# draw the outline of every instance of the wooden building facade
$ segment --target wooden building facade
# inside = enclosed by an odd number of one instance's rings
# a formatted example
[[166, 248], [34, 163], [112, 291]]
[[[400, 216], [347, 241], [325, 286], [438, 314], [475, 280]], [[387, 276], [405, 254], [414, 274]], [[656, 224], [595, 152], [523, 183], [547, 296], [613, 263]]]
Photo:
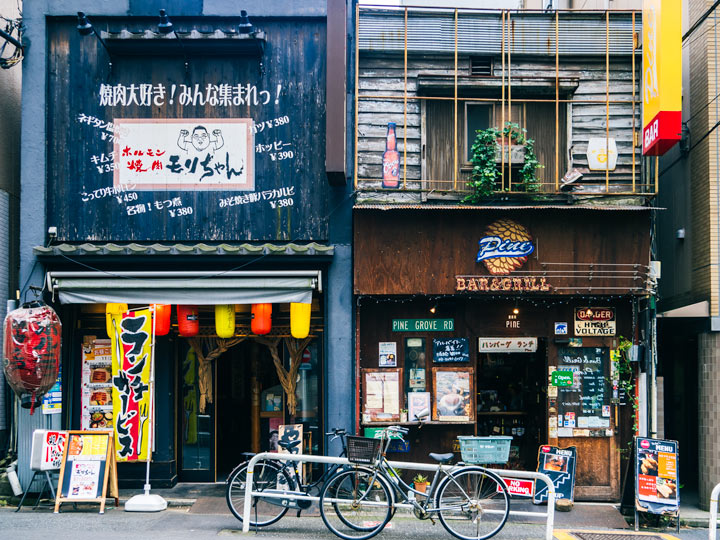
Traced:
[[[367, 431], [399, 420], [411, 426], [406, 457], [421, 461], [430, 452], [460, 452], [458, 435], [512, 436], [509, 461], [500, 467], [535, 470], [540, 445], [577, 448], [576, 498], [582, 500], [618, 500], [621, 488], [621, 451], [637, 432], [632, 410], [646, 397], [624, 395], [618, 369], [632, 374], [632, 388], [646, 370], [651, 347], [640, 347], [649, 331], [647, 314], [656, 283], [650, 273], [651, 199], [655, 193], [655, 179], [639, 156], [639, 65], [634, 38], [641, 18], [633, 13], [502, 12], [361, 8], [358, 15], [356, 163], [357, 202], [354, 211], [354, 291], [357, 297], [356, 426]], [[478, 130], [501, 129], [509, 122], [533, 141], [538, 162], [533, 190], [522, 184], [523, 157], [517, 160], [498, 136], [494, 192], [472, 200], [473, 148]], [[550, 383], [552, 372], [573, 372], [573, 385], [564, 389]], [[643, 352], [631, 360], [618, 352], [626, 343]]]
[[[185, 3], [174, 12], [156, 9], [155, 4], [126, 0], [84, 14], [68, 13], [62, 2], [49, 2], [46, 11], [28, 6], [26, 24], [33, 27], [33, 49], [48, 55], [29, 54], [24, 64], [26, 77], [23, 148], [22, 282], [44, 288], [47, 300], [54, 303], [64, 324], [62, 414], [52, 416], [22, 414], [19, 438], [29, 442], [34, 428], [116, 429], [108, 392], [86, 376], [104, 368], [102, 352], [106, 346], [105, 304], [125, 303], [132, 309], [155, 304], [172, 304], [172, 329], [156, 343], [156, 445], [151, 474], [154, 485], [169, 486], [179, 481], [220, 481], [241, 461], [241, 452], [270, 449], [281, 424], [303, 424], [305, 452], [327, 452], [324, 427], [350, 427], [353, 411], [326, 391], [331, 383], [342, 393], [351, 393], [350, 322], [340, 310], [340, 295], [350, 287], [350, 213], [344, 149], [347, 16], [346, 2], [279, 2], [246, 14], [233, 2]], [[311, 307], [308, 337], [292, 337], [290, 305], [294, 303]], [[143, 485], [143, 463], [119, 463], [120, 485]], [[217, 307], [225, 305], [234, 332], [219, 331]], [[200, 327], [189, 334], [181, 328], [180, 307], [189, 307], [191, 324]], [[259, 304], [271, 319], [270, 329], [258, 330]], [[20, 462], [21, 481], [27, 482], [28, 464]], [[341, 357], [330, 370], [325, 358]], [[328, 317], [341, 324], [328, 326]]]

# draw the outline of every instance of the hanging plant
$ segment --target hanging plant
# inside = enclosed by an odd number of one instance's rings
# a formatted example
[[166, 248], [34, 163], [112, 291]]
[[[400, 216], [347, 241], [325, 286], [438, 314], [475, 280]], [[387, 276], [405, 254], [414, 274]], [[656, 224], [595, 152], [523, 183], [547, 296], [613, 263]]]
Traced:
[[524, 158], [522, 166], [519, 171], [519, 185], [521, 192], [536, 193], [540, 190], [540, 183], [536, 176], [536, 169], [543, 167], [539, 162], [534, 151], [534, 140], [527, 138], [525, 129], [514, 123], [507, 122], [501, 132], [498, 128], [490, 128], [483, 130], [477, 130], [475, 139], [471, 147], [471, 163], [472, 167], [471, 178], [467, 185], [474, 191], [465, 197], [462, 202], [477, 204], [493, 195], [497, 190], [497, 179], [501, 174], [497, 160], [497, 150], [503, 140], [509, 140], [511, 144], [523, 146]]

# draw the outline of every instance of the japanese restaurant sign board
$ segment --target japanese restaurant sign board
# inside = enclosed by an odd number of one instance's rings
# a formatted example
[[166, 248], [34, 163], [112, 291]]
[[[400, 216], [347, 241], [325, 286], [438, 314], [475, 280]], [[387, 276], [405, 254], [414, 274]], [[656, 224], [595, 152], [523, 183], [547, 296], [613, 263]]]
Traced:
[[494, 352], [499, 353], [522, 352], [533, 352], [537, 351], [537, 347], [538, 341], [536, 337], [508, 338], [496, 338], [478, 338], [478, 352]]
[[254, 122], [248, 118], [216, 119], [203, 118], [193, 119], [141, 119], [115, 118], [114, 123], [119, 135], [115, 140], [115, 153], [122, 165], [114, 170], [114, 187], [131, 186], [133, 191], [158, 190], [254, 190], [254, 138], [251, 128]]
[[149, 421], [152, 405], [150, 387], [152, 332], [152, 315], [149, 309], [111, 315], [114, 331], [112, 337], [112, 400], [115, 423], [115, 442], [118, 461], [143, 461], [149, 459], [149, 439], [152, 426]]
[[636, 510], [657, 514], [678, 514], [680, 502], [678, 480], [678, 443], [673, 441], [637, 437], [635, 441], [635, 468]]
[[574, 319], [576, 336], [616, 336], [616, 320], [614, 308], [600, 308], [582, 307], [580, 308], [575, 308], [575, 314]]
[[681, 139], [682, 65], [682, 3], [678, 0], [643, 0], [643, 140], [643, 155], [662, 155]]

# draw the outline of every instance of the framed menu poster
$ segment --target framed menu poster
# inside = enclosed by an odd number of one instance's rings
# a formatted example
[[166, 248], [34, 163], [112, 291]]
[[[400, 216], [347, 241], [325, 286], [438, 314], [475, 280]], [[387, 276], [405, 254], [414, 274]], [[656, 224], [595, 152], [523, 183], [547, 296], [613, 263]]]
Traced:
[[432, 367], [432, 373], [434, 398], [433, 403], [433, 420], [455, 422], [475, 422], [475, 408], [474, 369], [463, 367]]
[[384, 369], [362, 369], [363, 393], [362, 405], [363, 417], [363, 423], [382, 422], [400, 422], [402, 369], [397, 368]]

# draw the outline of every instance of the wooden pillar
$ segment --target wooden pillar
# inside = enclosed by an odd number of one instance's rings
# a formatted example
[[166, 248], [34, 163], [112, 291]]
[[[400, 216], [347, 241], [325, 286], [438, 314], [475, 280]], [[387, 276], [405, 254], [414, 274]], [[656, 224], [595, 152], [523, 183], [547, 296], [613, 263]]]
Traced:
[[251, 355], [251, 451], [256, 453], [260, 452], [260, 435], [261, 431], [260, 424], [260, 411], [261, 385], [259, 379], [259, 369], [257, 344], [253, 344]]

